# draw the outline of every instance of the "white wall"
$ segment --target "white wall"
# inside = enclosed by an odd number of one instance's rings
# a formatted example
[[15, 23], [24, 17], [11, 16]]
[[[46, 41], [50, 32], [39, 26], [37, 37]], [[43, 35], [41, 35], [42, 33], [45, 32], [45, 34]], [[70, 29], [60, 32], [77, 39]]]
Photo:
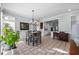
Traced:
[[22, 22], [29, 23], [29, 19], [23, 18], [25, 17], [17, 16], [16, 17], [13, 15], [4, 13], [4, 15], [9, 16], [11, 20], [12, 19], [14, 18], [14, 21], [12, 22], [16, 23], [12, 26], [15, 27], [15, 31], [19, 31], [20, 33], [20, 40], [22, 40], [26, 39], [26, 34], [27, 30], [20, 30], [20, 22]]
[[[74, 20], [77, 20], [78, 23], [79, 23], [79, 10], [76, 11], [72, 11], [73, 12], [63, 13], [64, 14], [56, 15], [56, 16], [54, 16], [47, 19], [45, 18], [44, 21], [51, 21], [51, 20], [60, 19], [58, 20], [59, 21], [59, 31], [63, 31], [72, 34], [72, 31], [71, 30], [73, 29], [71, 28], [71, 21], [72, 19], [71, 18], [73, 16], [77, 17]], [[47, 33], [46, 31], [44, 31], [44, 36]], [[45, 27], [44, 28], [47, 27], [48, 29], [49, 27], [46, 26], [46, 24], [44, 24]], [[49, 31], [48, 32], [49, 32]]]
[[[62, 31], [70, 33], [71, 31], [71, 17], [69, 13], [63, 13], [65, 14], [56, 15], [58, 16], [51, 17], [47, 19], [45, 19], [45, 21], [49, 21], [53, 20], [58, 19], [59, 23], [59, 31]], [[49, 28], [49, 27], [48, 26], [48, 28]]]
[[59, 31], [63, 31], [69, 33], [71, 32], [71, 18], [70, 14], [66, 14], [62, 15], [62, 16], [59, 20]]
[[15, 23], [15, 31], [20, 31], [20, 39], [22, 40], [26, 39], [26, 36], [27, 30], [20, 30], [20, 22], [23, 22], [28, 23], [28, 21], [24, 19], [20, 19], [16, 18]]
[[[50, 28], [51, 28], [49, 24], [49, 23], [44, 22], [44, 35], [49, 35], [47, 34], [51, 33]], [[46, 29], [48, 30], [45, 30]]]
[[14, 31], [15, 29], [15, 18], [11, 16], [5, 15], [3, 15], [3, 27], [5, 24], [6, 23], [10, 24], [8, 25], [11, 26]]
[[3, 12], [1, 12], [1, 35], [4, 33], [2, 33], [3, 21]]
[[[20, 33], [20, 39], [22, 40], [26, 38], [26, 36], [27, 30], [20, 30], [20, 22], [24, 22], [29, 23], [31, 22], [31, 20], [20, 16], [11, 14], [11, 12], [9, 15], [9, 12], [7, 13], [4, 12], [5, 15], [11, 16], [15, 18], [15, 31], [19, 31]], [[37, 27], [38, 29], [36, 30], [40, 30], [42, 33], [42, 38], [44, 36], [44, 34], [43, 36], [44, 32], [42, 28], [41, 30], [39, 26]], [[31, 28], [33, 27], [29, 26], [31, 30]]]
[[[72, 23], [72, 34], [71, 32], [72, 36], [72, 39], [77, 36], [79, 36], [79, 12], [73, 14], [71, 15], [75, 17], [76, 18], [72, 19], [74, 23]], [[74, 22], [74, 20], [75, 20], [75, 21]]]
[[0, 13], [0, 36], [1, 34], [1, 11]]

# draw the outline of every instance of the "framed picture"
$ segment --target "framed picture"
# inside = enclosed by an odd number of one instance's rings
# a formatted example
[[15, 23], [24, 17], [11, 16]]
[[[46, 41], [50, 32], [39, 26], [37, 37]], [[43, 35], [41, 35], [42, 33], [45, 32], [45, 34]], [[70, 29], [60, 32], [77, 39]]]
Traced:
[[29, 30], [29, 23], [20, 22], [20, 30]]
[[40, 25], [40, 29], [43, 29], [43, 22], [41, 22]]
[[59, 31], [59, 25], [58, 27], [59, 23], [57, 18], [56, 20], [53, 20], [50, 22], [51, 26], [50, 24], [51, 28], [50, 27], [51, 31]]

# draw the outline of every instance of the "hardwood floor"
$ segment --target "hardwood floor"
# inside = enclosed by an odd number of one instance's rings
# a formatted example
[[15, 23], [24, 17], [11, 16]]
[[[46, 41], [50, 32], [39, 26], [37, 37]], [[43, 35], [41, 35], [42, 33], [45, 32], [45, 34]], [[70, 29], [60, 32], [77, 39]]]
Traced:
[[[17, 54], [24, 55], [68, 55], [69, 53], [68, 49], [69, 51], [69, 43], [67, 42], [57, 40], [49, 38], [51, 37], [49, 36], [47, 36], [42, 39], [42, 44], [41, 44], [37, 46], [32, 46], [30, 45], [29, 47], [27, 43], [23, 41], [18, 44], [17, 46], [18, 46], [17, 50], [19, 53]], [[16, 53], [15, 52], [15, 54], [16, 54]]]
[[52, 40], [50, 36], [45, 36], [47, 37], [42, 38], [42, 44], [41, 44], [37, 46], [31, 46], [33, 45], [28, 46], [28, 45], [25, 41], [21, 41], [18, 43], [17, 44], [17, 49], [14, 49], [13, 52], [14, 55], [68, 55], [69, 53], [68, 49], [69, 51], [69, 43], [67, 42], [57, 40], [53, 39]]

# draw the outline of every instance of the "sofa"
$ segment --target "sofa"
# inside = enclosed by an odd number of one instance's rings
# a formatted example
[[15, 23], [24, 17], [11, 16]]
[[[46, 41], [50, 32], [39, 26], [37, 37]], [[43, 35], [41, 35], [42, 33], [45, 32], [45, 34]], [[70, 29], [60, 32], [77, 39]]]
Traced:
[[53, 39], [58, 39], [59, 40], [68, 42], [69, 40], [69, 34], [64, 32], [58, 32], [60, 33], [54, 32], [53, 33]]

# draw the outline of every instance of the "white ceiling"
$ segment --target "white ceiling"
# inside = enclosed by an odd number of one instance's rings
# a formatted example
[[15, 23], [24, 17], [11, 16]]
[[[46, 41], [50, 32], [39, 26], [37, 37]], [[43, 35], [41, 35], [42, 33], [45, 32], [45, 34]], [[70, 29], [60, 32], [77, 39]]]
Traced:
[[17, 14], [25, 17], [30, 18], [32, 17], [32, 10], [35, 10], [35, 17], [38, 18], [44, 18], [47, 17], [45, 18], [57, 15], [63, 13], [68, 12], [68, 9], [71, 9], [72, 11], [77, 10], [79, 9], [79, 3], [3, 3], [2, 6], [2, 8]]

